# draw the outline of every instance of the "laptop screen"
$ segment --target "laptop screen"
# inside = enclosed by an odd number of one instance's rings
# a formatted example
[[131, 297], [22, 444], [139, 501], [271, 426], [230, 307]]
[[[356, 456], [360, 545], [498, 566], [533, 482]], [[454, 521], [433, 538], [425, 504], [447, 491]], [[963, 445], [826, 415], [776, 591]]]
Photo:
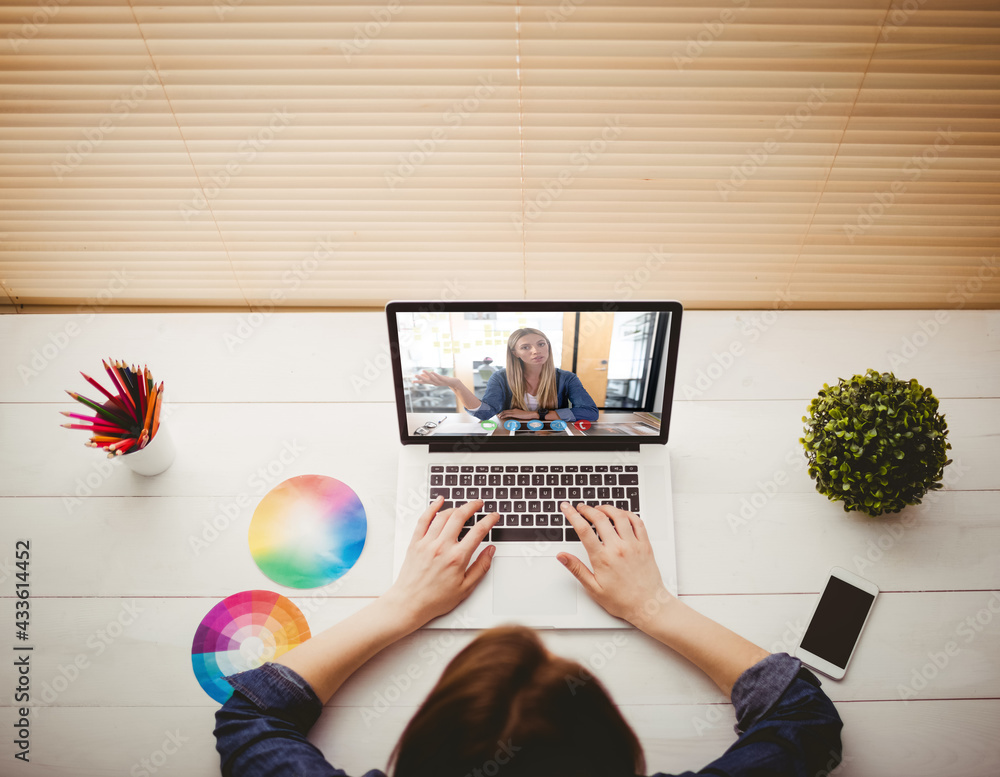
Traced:
[[474, 440], [477, 446], [503, 446], [515, 442], [579, 449], [617, 444], [666, 443], [682, 308], [676, 301], [581, 302], [551, 301], [465, 302], [389, 302], [387, 311], [401, 439], [405, 443], [432, 444]]

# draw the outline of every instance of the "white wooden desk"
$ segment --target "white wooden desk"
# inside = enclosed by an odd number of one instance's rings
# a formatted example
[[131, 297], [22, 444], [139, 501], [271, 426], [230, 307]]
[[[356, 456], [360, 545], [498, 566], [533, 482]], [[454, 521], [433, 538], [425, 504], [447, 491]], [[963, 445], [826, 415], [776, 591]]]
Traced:
[[[390, 584], [397, 437], [384, 317], [377, 313], [274, 314], [252, 324], [244, 314], [75, 315], [0, 316], [0, 650], [8, 657], [0, 661], [0, 773], [40, 775], [218, 775], [212, 732], [215, 704], [196, 683], [190, 664], [191, 641], [200, 619], [224, 596], [258, 586], [288, 595], [302, 608], [314, 632], [331, 626]], [[680, 593], [689, 604], [772, 651], [792, 650], [830, 566], [860, 570], [883, 590], [847, 678], [823, 683], [845, 720], [843, 775], [997, 775], [1000, 760], [1000, 312], [956, 311], [930, 336], [933, 311], [852, 312], [685, 312], [671, 440]], [[945, 491], [897, 516], [875, 519], [845, 513], [813, 490], [798, 440], [807, 403], [823, 384], [870, 367], [918, 379], [940, 398], [954, 448]], [[694, 667], [634, 630], [544, 633], [549, 649], [585, 663], [602, 679], [643, 741], [650, 772], [701, 768], [735, 739], [729, 701]], [[284, 589], [267, 579], [251, 560], [245, 534], [255, 506], [266, 491], [287, 477], [309, 473], [333, 475], [356, 489], [369, 513], [369, 539], [359, 562], [341, 581], [319, 592]], [[473, 634], [421, 631], [382, 653], [349, 680], [331, 701], [312, 737], [332, 761], [354, 775], [384, 763], [401, 730], [442, 669]], [[71, 404], [63, 389], [85, 390], [79, 370], [98, 375], [102, 356], [147, 363], [166, 384], [166, 417], [179, 453], [163, 475], [145, 479], [83, 447], [85, 433], [58, 428]], [[14, 543], [30, 538], [32, 698], [30, 767], [14, 764]]]

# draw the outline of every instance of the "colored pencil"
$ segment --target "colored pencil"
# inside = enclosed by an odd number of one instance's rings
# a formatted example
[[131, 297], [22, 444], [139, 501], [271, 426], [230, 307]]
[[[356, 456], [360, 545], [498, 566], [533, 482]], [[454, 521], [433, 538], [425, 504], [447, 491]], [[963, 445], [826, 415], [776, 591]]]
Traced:
[[128, 439], [127, 435], [94, 435], [89, 439], [93, 442], [99, 443], [106, 442], [114, 443], [124, 439]]
[[88, 407], [107, 420], [119, 424], [128, 424], [129, 420], [120, 414], [120, 413], [107, 408], [74, 392], [66, 391], [70, 396]]
[[155, 409], [154, 408], [153, 424], [150, 435], [151, 437], [155, 437], [159, 427], [159, 420], [162, 402], [163, 384], [162, 380], [157, 390], [157, 395]]
[[103, 394], [112, 402], [124, 409], [124, 405], [119, 397], [106, 390], [103, 386], [94, 379], [86, 374], [82, 372], [80, 374], [93, 386], [99, 390]]
[[140, 402], [138, 394], [138, 385], [135, 376], [127, 365], [123, 362], [118, 362], [118, 368], [123, 376], [130, 401], [134, 410], [134, 414], [137, 422], [141, 424], [141, 419]]
[[116, 365], [118, 369], [125, 379], [127, 389], [128, 389], [132, 398], [135, 399], [136, 397], [137, 382], [134, 374], [131, 368], [123, 362], [119, 361]]
[[148, 391], [146, 374], [149, 370], [145, 368], [143, 370], [137, 373], [137, 377], [139, 385], [139, 390], [141, 401], [141, 409], [140, 416], [144, 423], [144, 420], [146, 415], [148, 402]]
[[143, 423], [143, 430], [151, 432], [152, 428], [152, 421], [158, 394], [157, 389], [154, 385], [148, 399], [146, 413]]
[[119, 424], [111, 422], [98, 416], [89, 416], [81, 414], [60, 411], [61, 414], [69, 418], [88, 423], [96, 427], [105, 427], [115, 429], [119, 429], [123, 428]]
[[113, 455], [122, 455], [130, 450], [136, 443], [136, 438], [133, 437], [121, 440], [121, 441], [108, 446], [107, 449], [109, 452], [114, 451]]
[[[109, 366], [108, 363], [102, 360], [104, 366], [116, 389], [119, 393], [124, 401], [131, 405], [130, 395], [124, 385], [122, 377], [113, 366]], [[134, 405], [129, 408], [129, 412], [134, 414], [135, 410]]]
[[100, 434], [109, 434], [116, 433], [127, 434], [129, 433], [119, 427], [102, 427], [84, 424], [61, 424], [62, 428], [75, 429], [90, 431]]
[[147, 365], [128, 364], [120, 360], [102, 359], [102, 364], [112, 383], [113, 390], [107, 390], [97, 381], [85, 373], [80, 373], [88, 383], [99, 390], [108, 402], [100, 403], [71, 390], [66, 393], [92, 411], [94, 415], [59, 411], [72, 422], [62, 424], [63, 428], [84, 430], [92, 433], [85, 446], [105, 449], [110, 457], [136, 451], [146, 447], [156, 434], [159, 427], [164, 382], [156, 383]]

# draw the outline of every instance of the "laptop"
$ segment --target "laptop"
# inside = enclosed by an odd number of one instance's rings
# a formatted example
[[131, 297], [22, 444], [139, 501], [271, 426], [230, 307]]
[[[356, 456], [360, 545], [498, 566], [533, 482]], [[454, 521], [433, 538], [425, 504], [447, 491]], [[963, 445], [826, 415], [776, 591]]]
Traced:
[[484, 508], [462, 528], [494, 511], [502, 517], [484, 541], [497, 547], [490, 572], [470, 596], [452, 612], [427, 624], [432, 628], [484, 628], [514, 622], [537, 628], [619, 628], [626, 624], [597, 606], [555, 556], [562, 551], [572, 553], [589, 566], [587, 552], [557, 506], [562, 501], [608, 504], [635, 512], [645, 523], [666, 588], [676, 595], [677, 583], [668, 438], [682, 311], [679, 301], [391, 301], [386, 308], [400, 442], [393, 578], [397, 577], [419, 516], [439, 494], [447, 507], [482, 498]]

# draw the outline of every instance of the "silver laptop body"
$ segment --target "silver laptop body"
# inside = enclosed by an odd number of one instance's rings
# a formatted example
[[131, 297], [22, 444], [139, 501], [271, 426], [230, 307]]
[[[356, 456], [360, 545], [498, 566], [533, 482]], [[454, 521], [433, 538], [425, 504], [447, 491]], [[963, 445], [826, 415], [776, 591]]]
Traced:
[[[497, 547], [490, 572], [469, 598], [448, 614], [428, 624], [432, 628], [486, 628], [512, 622], [538, 628], [616, 628], [625, 624], [596, 605], [555, 557], [560, 551], [574, 554], [589, 566], [587, 552], [558, 512], [559, 501], [609, 503], [635, 511], [645, 523], [665, 585], [675, 595], [677, 587], [670, 462], [667, 442], [682, 308], [677, 301], [532, 301], [390, 302], [386, 307], [400, 432], [393, 579], [398, 575], [418, 517], [435, 495], [461, 494], [449, 503], [461, 505], [469, 493], [505, 517], [484, 541]], [[473, 381], [482, 384], [507, 357], [506, 339], [512, 328], [523, 324], [542, 332], [559, 347], [562, 364], [585, 367], [580, 342], [595, 327], [612, 334], [609, 357], [584, 374], [589, 385], [600, 389], [602, 368], [625, 377], [608, 379], [598, 417], [591, 425], [577, 419], [554, 431], [551, 421], [535, 432], [523, 421], [511, 431], [472, 414], [489, 412], [484, 405], [470, 412], [448, 407], [450, 390], [425, 391], [412, 380], [416, 370], [461, 371], [470, 364], [484, 374]], [[493, 381], [503, 382], [504, 372]]]

